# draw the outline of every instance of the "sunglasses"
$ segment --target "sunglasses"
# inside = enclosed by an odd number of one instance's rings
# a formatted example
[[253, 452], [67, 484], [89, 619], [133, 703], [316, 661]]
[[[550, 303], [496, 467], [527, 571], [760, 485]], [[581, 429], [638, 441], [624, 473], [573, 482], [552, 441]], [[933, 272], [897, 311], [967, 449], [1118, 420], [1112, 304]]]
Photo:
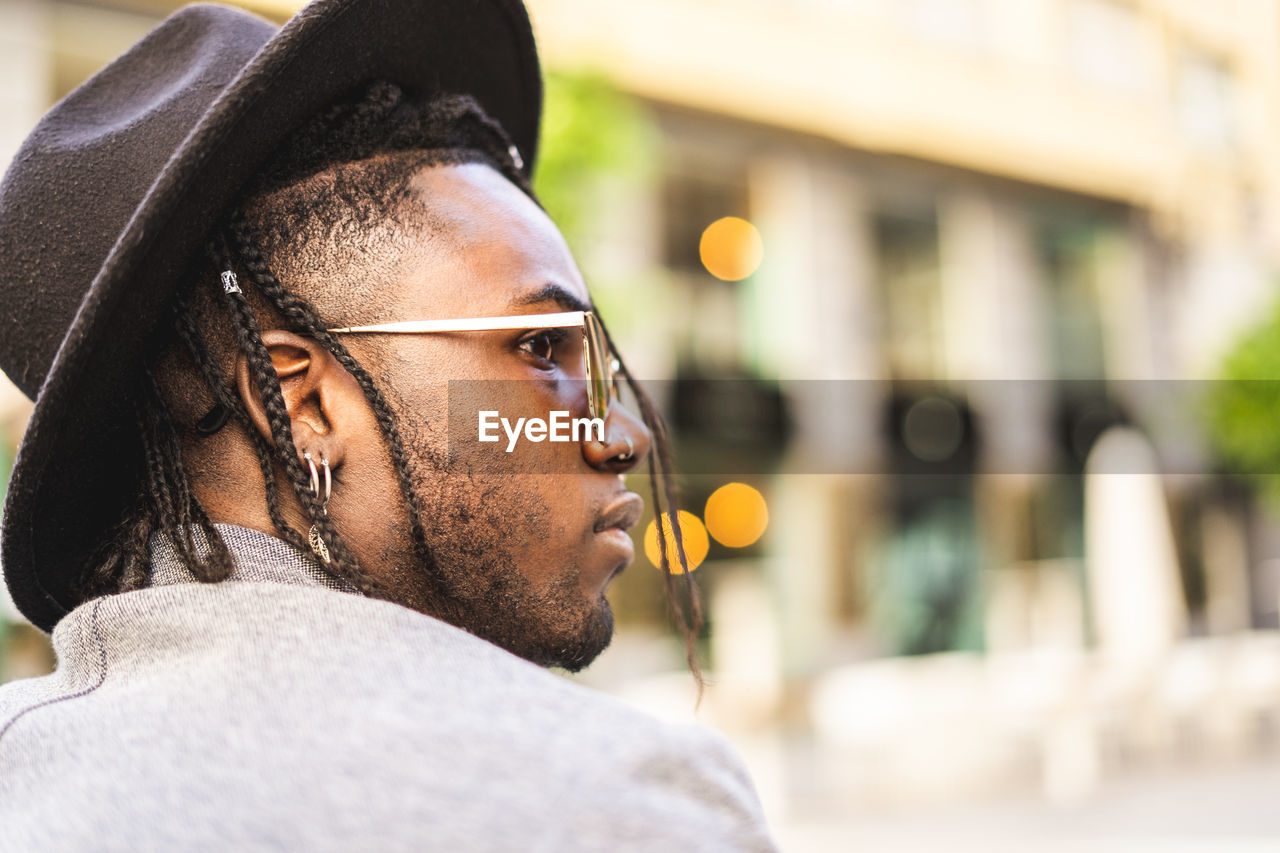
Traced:
[[588, 410], [591, 417], [605, 420], [610, 405], [618, 396], [617, 374], [620, 368], [618, 360], [612, 356], [603, 328], [593, 312], [571, 311], [572, 312], [464, 319], [408, 321], [327, 329], [331, 334], [389, 333], [406, 334], [423, 334], [511, 330], [535, 330], [565, 328], [581, 328], [583, 335], [583, 350], [586, 369]]

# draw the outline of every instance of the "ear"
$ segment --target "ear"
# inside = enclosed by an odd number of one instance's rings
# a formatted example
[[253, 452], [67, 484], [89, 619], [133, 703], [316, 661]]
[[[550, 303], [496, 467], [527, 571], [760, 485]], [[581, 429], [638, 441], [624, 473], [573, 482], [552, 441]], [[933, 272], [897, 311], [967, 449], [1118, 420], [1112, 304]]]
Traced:
[[[280, 387], [295, 446], [300, 454], [308, 450], [315, 456], [327, 459], [332, 467], [340, 465], [353, 436], [349, 434], [354, 424], [352, 407], [368, 405], [356, 380], [315, 340], [282, 330], [270, 330], [262, 333], [262, 340], [270, 356]], [[239, 396], [254, 427], [270, 446], [275, 444], [268, 413], [244, 353], [237, 354], [235, 370]]]

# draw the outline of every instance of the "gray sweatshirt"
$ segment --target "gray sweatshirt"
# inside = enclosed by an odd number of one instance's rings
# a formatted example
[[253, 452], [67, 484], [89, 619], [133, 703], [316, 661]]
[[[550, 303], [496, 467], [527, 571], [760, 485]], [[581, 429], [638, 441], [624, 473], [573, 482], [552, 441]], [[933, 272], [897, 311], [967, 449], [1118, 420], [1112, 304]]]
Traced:
[[0, 686], [0, 851], [212, 850], [669, 851], [774, 850], [755, 791], [737, 755], [723, 737], [706, 728], [663, 724], [603, 694], [565, 680], [455, 627], [400, 606], [352, 594], [285, 542], [245, 528], [221, 527], [238, 565], [231, 579], [212, 585], [193, 583], [162, 540], [154, 547], [155, 585], [145, 590], [89, 600], [62, 620], [52, 634], [59, 664], [54, 675]]

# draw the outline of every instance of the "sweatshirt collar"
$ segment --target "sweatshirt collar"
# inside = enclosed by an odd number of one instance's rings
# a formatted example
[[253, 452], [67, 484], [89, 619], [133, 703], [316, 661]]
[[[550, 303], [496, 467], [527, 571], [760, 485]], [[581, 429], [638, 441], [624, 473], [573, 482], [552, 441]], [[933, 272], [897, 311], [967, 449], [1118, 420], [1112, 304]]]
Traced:
[[[351, 583], [324, 570], [312, 556], [297, 549], [280, 539], [256, 530], [235, 525], [215, 524], [216, 528], [231, 552], [234, 568], [229, 581], [260, 582], [323, 587], [346, 592], [359, 592]], [[159, 586], [198, 582], [196, 578], [180, 561], [177, 550], [166, 535], [159, 533], [153, 535], [149, 543], [152, 566], [151, 586]], [[197, 545], [203, 551], [207, 546], [197, 530]]]

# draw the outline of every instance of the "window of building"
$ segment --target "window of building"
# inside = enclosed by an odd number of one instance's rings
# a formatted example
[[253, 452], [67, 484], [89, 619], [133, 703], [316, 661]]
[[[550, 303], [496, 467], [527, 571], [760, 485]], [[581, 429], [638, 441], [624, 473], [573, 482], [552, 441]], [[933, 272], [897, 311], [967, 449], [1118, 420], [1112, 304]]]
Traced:
[[1153, 77], [1148, 72], [1152, 43], [1143, 21], [1135, 7], [1121, 0], [1071, 0], [1068, 10], [1068, 59], [1071, 69], [1082, 81], [1114, 93], [1137, 94], [1150, 90]]
[[928, 209], [909, 213], [896, 212], [878, 214], [874, 221], [874, 232], [877, 274], [884, 316], [883, 336], [890, 376], [895, 379], [912, 380], [937, 380], [945, 377], [943, 309], [937, 210]]
[[721, 281], [706, 269], [700, 248], [705, 230], [723, 217], [738, 217], [749, 220], [751, 214], [745, 165], [720, 164], [718, 168], [671, 158], [663, 184], [662, 209], [663, 259], [671, 275], [680, 309], [676, 333], [677, 357], [683, 368], [705, 373], [737, 372], [744, 363], [745, 344], [743, 339], [744, 284], [737, 281]]
[[1037, 248], [1046, 287], [1045, 298], [1045, 320], [1048, 327], [1048, 346], [1054, 375], [1059, 379], [1080, 380], [1102, 378], [1105, 370], [1103, 317], [1098, 289], [1097, 250], [1098, 228], [1087, 222], [1056, 222], [1042, 226], [1038, 235]]
[[732, 168], [708, 172], [685, 167], [678, 162], [670, 167], [663, 184], [663, 227], [665, 264], [669, 269], [701, 275], [706, 273], [700, 254], [700, 242], [705, 229], [714, 222], [726, 216], [748, 217], [750, 213], [746, 170]]
[[1176, 104], [1178, 120], [1183, 132], [1196, 144], [1207, 147], [1227, 147], [1233, 143], [1235, 135], [1234, 108], [1234, 79], [1226, 63], [1202, 51], [1188, 48], [1183, 51], [1179, 60]]

